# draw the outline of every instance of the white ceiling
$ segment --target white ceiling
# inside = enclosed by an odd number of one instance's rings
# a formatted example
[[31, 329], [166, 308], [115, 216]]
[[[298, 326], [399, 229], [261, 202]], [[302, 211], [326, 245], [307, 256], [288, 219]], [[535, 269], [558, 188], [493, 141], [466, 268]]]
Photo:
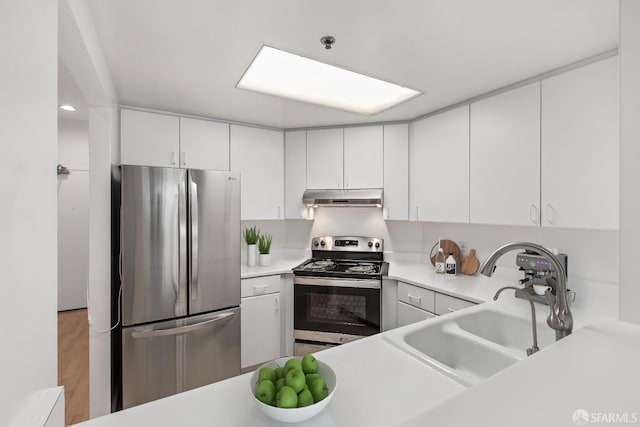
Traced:
[[[618, 44], [618, 2], [611, 0], [326, 0], [315, 2], [300, 0], [256, 0], [234, 1], [208, 0], [88, 0], [98, 35], [121, 104], [138, 106], [285, 128], [402, 120], [407, 120], [579, 60], [616, 48]], [[375, 116], [364, 116], [234, 88], [262, 43], [423, 91], [424, 95]], [[334, 49], [325, 50], [318, 40], [325, 35], [333, 35], [337, 40]]]

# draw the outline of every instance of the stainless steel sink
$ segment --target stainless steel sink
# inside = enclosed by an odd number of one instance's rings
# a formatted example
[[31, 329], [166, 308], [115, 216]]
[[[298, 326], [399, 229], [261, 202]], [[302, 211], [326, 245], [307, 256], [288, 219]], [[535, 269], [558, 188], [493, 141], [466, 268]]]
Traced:
[[[467, 386], [472, 386], [527, 357], [526, 348], [530, 347], [532, 341], [531, 320], [523, 316], [494, 308], [490, 307], [479, 306], [452, 314], [414, 324], [385, 333], [383, 339], [453, 379]], [[540, 321], [538, 327], [538, 343], [541, 349], [555, 342], [554, 332]]]

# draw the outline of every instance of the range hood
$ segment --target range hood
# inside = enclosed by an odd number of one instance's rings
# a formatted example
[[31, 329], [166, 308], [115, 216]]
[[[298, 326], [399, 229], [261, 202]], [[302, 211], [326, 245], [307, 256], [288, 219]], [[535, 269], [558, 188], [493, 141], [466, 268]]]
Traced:
[[350, 189], [342, 190], [336, 189], [334, 190], [306, 190], [303, 195], [303, 204], [307, 206], [314, 207], [326, 206], [337, 207], [341, 206], [348, 207], [382, 207], [383, 201], [383, 189]]

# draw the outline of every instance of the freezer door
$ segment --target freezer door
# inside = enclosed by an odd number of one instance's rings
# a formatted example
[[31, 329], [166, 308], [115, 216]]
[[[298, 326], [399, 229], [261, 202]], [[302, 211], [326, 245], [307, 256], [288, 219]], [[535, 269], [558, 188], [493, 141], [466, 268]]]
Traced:
[[196, 170], [189, 170], [190, 211], [189, 232], [191, 251], [190, 255], [189, 300], [189, 314], [197, 314], [239, 305], [240, 301], [240, 179], [239, 174], [231, 172]]
[[123, 329], [122, 340], [123, 354], [122, 385], [123, 409], [144, 403], [240, 374], [240, 307], [193, 317], [142, 326]]
[[121, 241], [122, 321], [124, 326], [173, 318], [187, 315], [187, 262], [186, 171], [178, 169], [131, 166], [122, 166], [121, 199]]

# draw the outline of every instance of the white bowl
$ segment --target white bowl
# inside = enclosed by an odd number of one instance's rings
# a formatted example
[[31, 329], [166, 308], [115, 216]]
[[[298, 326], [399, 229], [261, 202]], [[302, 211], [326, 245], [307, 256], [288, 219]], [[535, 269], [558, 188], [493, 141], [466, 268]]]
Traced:
[[260, 368], [267, 367], [274, 369], [278, 367], [284, 367], [285, 363], [291, 358], [302, 359], [299, 355], [295, 357], [286, 357], [267, 362], [255, 370], [250, 380], [250, 388], [251, 396], [262, 412], [271, 418], [283, 422], [300, 422], [311, 418], [321, 412], [328, 404], [331, 400], [337, 387], [337, 379], [333, 370], [326, 364], [318, 359], [318, 372], [324, 380], [329, 389], [329, 393], [327, 397], [321, 401], [305, 407], [297, 408], [280, 408], [263, 403], [255, 397], [255, 393], [258, 383]]

